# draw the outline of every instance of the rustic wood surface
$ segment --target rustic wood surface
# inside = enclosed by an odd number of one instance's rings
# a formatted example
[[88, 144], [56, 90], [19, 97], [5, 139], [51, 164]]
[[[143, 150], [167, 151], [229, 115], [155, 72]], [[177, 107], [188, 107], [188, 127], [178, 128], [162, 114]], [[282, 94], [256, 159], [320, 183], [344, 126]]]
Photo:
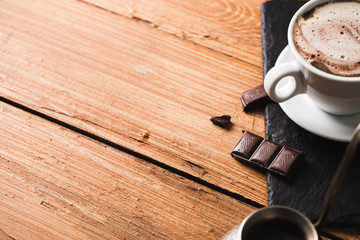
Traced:
[[[173, 0], [64, 0], [60, 1], [40, 0], [1, 0], [0, 5], [0, 101], [0, 134], [1, 138], [0, 157], [0, 239], [218, 239], [255, 209], [267, 205], [266, 176], [239, 163], [230, 157], [230, 151], [245, 129], [264, 136], [263, 109], [248, 113], [243, 112], [240, 100], [241, 92], [262, 84], [260, 17], [261, 0], [242, 1], [228, 0], [177, 1]], [[326, 228], [325, 236], [336, 239], [333, 235], [345, 239], [360, 239], [360, 231], [357, 227], [342, 228]], [[228, 130], [212, 125], [210, 117], [225, 114], [231, 115], [232, 125]]]
[[235, 199], [193, 182], [185, 178], [118, 150], [90, 139], [38, 117], [1, 103], [0, 133], [3, 138], [0, 159], [1, 184], [0, 211], [0, 223], [1, 229], [15, 239], [111, 239], [136, 238], [147, 239], [151, 238], [172, 239], [193, 238], [197, 237], [214, 239], [218, 236], [223, 235], [255, 208]]
[[[235, 162], [229, 154], [244, 129], [263, 135], [264, 126], [262, 113], [245, 114], [240, 103], [241, 92], [261, 83], [262, 79], [261, 68], [241, 61], [158, 30], [152, 26], [117, 15], [85, 3], [71, 0], [54, 1], [15, 1], [2, 2], [0, 15], [3, 23], [1, 29], [4, 34], [6, 43], [2, 47], [1, 65], [3, 77], [1, 88], [3, 96], [114, 142], [234, 192], [240, 192], [246, 197], [266, 205], [266, 182], [263, 176]], [[209, 119], [214, 115], [231, 114], [233, 126], [230, 132], [213, 126]]]

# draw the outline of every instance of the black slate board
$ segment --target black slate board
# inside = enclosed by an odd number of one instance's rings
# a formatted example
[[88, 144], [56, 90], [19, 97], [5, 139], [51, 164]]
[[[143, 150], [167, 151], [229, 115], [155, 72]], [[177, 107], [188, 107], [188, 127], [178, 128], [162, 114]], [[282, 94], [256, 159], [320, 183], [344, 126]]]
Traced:
[[[305, 152], [306, 156], [305, 162], [298, 173], [289, 181], [272, 174], [267, 173], [268, 205], [284, 205], [292, 207], [300, 211], [313, 221], [318, 218], [325, 193], [347, 145], [346, 143], [332, 141], [315, 135], [301, 128], [290, 119], [285, 114], [277, 103], [269, 103], [265, 109], [265, 138], [286, 146], [300, 150]], [[280, 53], [287, 44], [287, 27], [293, 14], [306, 2], [304, 1], [270, 1], [263, 4], [261, 10], [262, 32], [263, 65], [264, 75], [274, 65], [277, 58]], [[356, 225], [360, 224], [360, 159], [359, 153], [343, 183], [330, 214], [329, 223], [349, 225]]]

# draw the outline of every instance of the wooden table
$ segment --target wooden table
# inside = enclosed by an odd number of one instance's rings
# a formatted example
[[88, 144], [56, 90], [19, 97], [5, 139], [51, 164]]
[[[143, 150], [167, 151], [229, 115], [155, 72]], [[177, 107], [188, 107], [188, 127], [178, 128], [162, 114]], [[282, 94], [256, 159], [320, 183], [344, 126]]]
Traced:
[[[267, 205], [266, 178], [264, 174], [241, 164], [230, 156], [230, 151], [245, 129], [264, 137], [263, 109], [245, 114], [240, 101], [241, 93], [262, 83], [261, 37], [260, 30], [260, 7], [264, 0], [201, 0], [60, 0], [1, 0], [0, 5], [0, 122], [0, 239], [219, 239], [254, 210]], [[327, 227], [324, 239], [331, 238], [360, 239], [360, 228]], [[210, 117], [224, 114], [231, 115], [232, 126], [227, 130], [211, 124]]]

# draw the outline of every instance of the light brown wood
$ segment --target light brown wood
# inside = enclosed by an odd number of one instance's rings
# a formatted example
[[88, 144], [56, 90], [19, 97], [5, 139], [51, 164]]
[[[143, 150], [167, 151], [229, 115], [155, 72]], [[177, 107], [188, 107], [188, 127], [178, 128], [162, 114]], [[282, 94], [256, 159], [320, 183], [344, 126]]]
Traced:
[[[0, 4], [0, 96], [60, 120], [174, 168], [180, 175], [94, 140], [0, 101], [0, 239], [218, 239], [255, 209], [254, 204], [266, 205], [266, 180], [263, 174], [242, 165], [230, 157], [230, 152], [245, 128], [264, 137], [264, 123], [262, 109], [247, 114], [242, 111], [240, 97], [242, 92], [262, 83], [260, 19], [260, 6], [263, 0], [240, 1], [230, 0], [181, 0], [64, 0], [60, 1], [42, 0], [2, 0]], [[360, 239], [359, 227], [328, 227], [326, 231], [344, 239]], [[242, 201], [190, 180], [186, 173], [244, 197]], [[212, 125], [210, 117], [229, 113], [232, 117], [232, 127], [228, 130]]]
[[260, 6], [265, 0], [240, 1], [236, 0], [225, 0], [221, 1], [205, 0], [199, 0], [195, 2], [192, 0], [154, 0], [150, 1], [146, 0], [84, 0], [84, 1], [124, 16], [145, 22], [160, 30], [174, 35], [182, 39], [186, 39], [211, 49], [252, 64], [256, 66], [261, 66], [262, 60], [261, 60], [260, 11]]
[[0, 229], [0, 239], [5, 240], [13, 240], [13, 238], [12, 238]]
[[[20, 0], [18, 1], [0, 1], [0, 15], [2, 38], [0, 65], [2, 70], [0, 90], [3, 96], [107, 139], [157, 160], [264, 205], [266, 205], [266, 180], [265, 175], [240, 164], [230, 157], [230, 152], [245, 129], [263, 136], [264, 130], [262, 110], [246, 115], [242, 110], [240, 98], [242, 92], [262, 83], [262, 69], [245, 62], [176, 37], [146, 24], [102, 9], [86, 3], [72, 0], [54, 1], [37, 0], [33, 1]], [[228, 131], [213, 125], [209, 119], [213, 116], [227, 114], [232, 116], [233, 127]], [[256, 6], [251, 12], [258, 12], [260, 6]]]
[[0, 102], [0, 133], [2, 140], [0, 151], [0, 238], [10, 237], [14, 239], [172, 239], [218, 239], [255, 209], [241, 202], [158, 167], [71, 131], [45, 120]]
[[[360, 239], [360, 228], [359, 226], [345, 227], [337, 227], [333, 226], [331, 227], [327, 227], [323, 230], [326, 232], [330, 233], [339, 238], [349, 240], [355, 240]], [[330, 237], [329, 239], [331, 239]]]

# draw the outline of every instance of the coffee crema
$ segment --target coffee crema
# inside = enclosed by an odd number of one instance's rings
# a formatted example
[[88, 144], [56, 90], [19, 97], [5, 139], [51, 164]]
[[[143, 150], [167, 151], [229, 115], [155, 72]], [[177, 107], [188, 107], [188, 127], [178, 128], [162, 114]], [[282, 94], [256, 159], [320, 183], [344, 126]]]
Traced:
[[356, 77], [360, 76], [360, 2], [356, 1], [333, 1], [317, 6], [311, 11], [298, 18], [293, 29], [293, 37], [295, 46], [297, 50], [303, 58], [315, 67], [323, 71], [336, 75], [350, 77]]

